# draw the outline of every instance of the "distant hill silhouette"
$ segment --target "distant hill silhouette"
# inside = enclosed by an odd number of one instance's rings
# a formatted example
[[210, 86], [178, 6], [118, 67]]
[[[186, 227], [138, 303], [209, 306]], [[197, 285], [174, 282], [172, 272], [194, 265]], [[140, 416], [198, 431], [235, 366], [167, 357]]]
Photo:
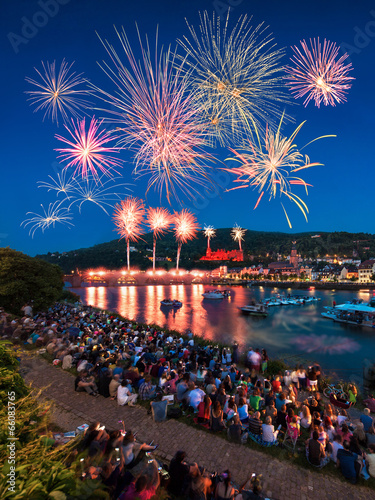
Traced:
[[[334, 255], [352, 257], [354, 252], [358, 252], [360, 258], [365, 259], [375, 256], [375, 235], [364, 233], [332, 232], [309, 232], [289, 234], [290, 233], [256, 231], [248, 230], [245, 235], [245, 241], [242, 243], [246, 259], [254, 258], [252, 262], [256, 264], [260, 262], [266, 264], [276, 259], [277, 254], [289, 255], [293, 240], [296, 241], [297, 250], [303, 257], [312, 258], [322, 257], [326, 255]], [[36, 256], [42, 259], [61, 266], [64, 272], [70, 272], [76, 268], [83, 269], [102, 267], [113, 269], [121, 268], [126, 265], [126, 246], [125, 241], [116, 239], [109, 242], [98, 244], [92, 247], [62, 253], [54, 252]], [[198, 237], [190, 242], [182, 246], [180, 267], [189, 269], [193, 268], [214, 268], [220, 266], [219, 262], [198, 261], [200, 257], [205, 254], [207, 242], [201, 231]], [[151, 263], [146, 256], [152, 256], [152, 252], [147, 250], [152, 248], [152, 233], [147, 233], [139, 242], [130, 244], [138, 250], [131, 253], [131, 265], [143, 269], [149, 268]], [[177, 248], [173, 233], [169, 232], [157, 242], [157, 257], [170, 257], [173, 262], [157, 262], [157, 266], [164, 268], [173, 267], [176, 256]], [[222, 249], [230, 250], [238, 248], [238, 243], [233, 241], [230, 234], [232, 228], [221, 228], [216, 230], [216, 238], [211, 240], [211, 250]], [[232, 268], [250, 264], [248, 260], [243, 263], [228, 263]], [[317, 233], [320, 237], [313, 238]]]

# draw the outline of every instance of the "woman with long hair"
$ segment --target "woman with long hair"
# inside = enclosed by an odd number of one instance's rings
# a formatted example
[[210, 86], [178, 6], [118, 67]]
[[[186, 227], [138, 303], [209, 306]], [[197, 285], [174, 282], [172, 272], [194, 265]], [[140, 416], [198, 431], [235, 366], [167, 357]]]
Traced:
[[231, 483], [231, 474], [229, 470], [225, 470], [221, 475], [222, 480], [217, 485], [215, 491], [215, 500], [233, 500], [235, 495], [235, 490]]
[[308, 429], [310, 428], [312, 421], [311, 413], [310, 412], [309, 408], [305, 405], [303, 405], [301, 409], [300, 415], [300, 424], [303, 428]]
[[207, 395], [205, 395], [203, 401], [201, 401], [198, 405], [198, 410], [197, 419], [198, 423], [205, 424], [209, 423], [210, 416], [211, 398]]
[[211, 406], [210, 419], [210, 429], [214, 432], [218, 432], [222, 431], [225, 427], [224, 421], [223, 418], [223, 411], [219, 401], [215, 401], [213, 405]]

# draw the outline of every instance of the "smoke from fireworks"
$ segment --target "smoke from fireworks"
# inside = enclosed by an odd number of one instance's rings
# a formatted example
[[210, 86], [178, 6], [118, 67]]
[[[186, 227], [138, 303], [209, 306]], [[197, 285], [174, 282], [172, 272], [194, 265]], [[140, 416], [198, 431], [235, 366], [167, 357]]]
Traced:
[[244, 236], [247, 230], [242, 228], [236, 224], [235, 225], [232, 229], [231, 234], [231, 235], [234, 241], [238, 241], [240, 251], [242, 251], [242, 241], [244, 241]]
[[120, 33], [116, 31], [125, 55], [124, 63], [108, 41], [101, 41], [111, 59], [112, 65], [104, 62], [101, 67], [115, 85], [115, 93], [110, 93], [93, 86], [95, 92], [113, 111], [106, 109], [113, 116], [107, 120], [115, 123], [120, 137], [119, 144], [136, 152], [134, 174], [151, 176], [148, 186], [148, 190], [153, 187], [159, 190], [161, 195], [165, 190], [168, 201], [172, 195], [177, 198], [176, 188], [192, 196], [194, 192], [193, 183], [204, 183], [208, 181], [206, 164], [210, 157], [203, 147], [207, 144], [201, 123], [197, 119], [197, 108], [192, 95], [188, 90], [188, 77], [182, 73], [175, 60], [175, 55], [169, 49], [164, 52], [158, 48], [156, 39], [155, 54], [151, 54], [148, 39], [144, 48], [138, 31], [141, 53], [140, 61], [135, 57], [130, 43], [124, 30]]
[[116, 229], [120, 236], [120, 239], [125, 238], [127, 245], [127, 264], [129, 270], [130, 268], [130, 241], [137, 241], [143, 233], [142, 224], [144, 220], [145, 209], [143, 200], [133, 197], [129, 197], [115, 205], [115, 209], [113, 215], [113, 220], [117, 229]]
[[315, 105], [319, 108], [321, 103], [334, 106], [338, 103], [346, 101], [346, 91], [351, 88], [351, 81], [355, 79], [348, 74], [353, 69], [351, 63], [343, 64], [348, 57], [347, 52], [338, 58], [340, 47], [331, 41], [324, 40], [323, 47], [318, 39], [310, 40], [310, 48], [305, 40], [301, 41], [302, 50], [296, 46], [292, 47], [295, 55], [291, 59], [295, 66], [286, 68], [288, 84], [295, 98], [305, 98], [303, 105], [306, 107], [311, 100], [315, 101]]
[[73, 176], [79, 173], [86, 179], [90, 173], [94, 178], [98, 178], [98, 170], [105, 175], [112, 176], [112, 170], [117, 173], [114, 169], [121, 166], [122, 160], [107, 155], [107, 153], [119, 152], [119, 148], [115, 147], [108, 147], [107, 144], [114, 139], [109, 133], [104, 130], [99, 131], [99, 128], [102, 123], [92, 117], [88, 131], [86, 134], [85, 119], [77, 122], [77, 126], [72, 119], [73, 131], [66, 127], [72, 138], [72, 140], [67, 139], [59, 135], [54, 136], [59, 140], [71, 146], [70, 148], [59, 148], [55, 150], [61, 153], [58, 158], [61, 158], [61, 162], [68, 162], [64, 168], [75, 168]]
[[62, 201], [57, 201], [48, 205], [47, 211], [41, 203], [41, 206], [44, 212], [42, 214], [38, 214], [34, 212], [27, 212], [26, 215], [30, 214], [35, 216], [25, 220], [21, 223], [21, 226], [26, 227], [30, 225], [29, 235], [33, 237], [37, 229], [41, 229], [43, 232], [50, 227], [54, 228], [56, 223], [65, 224], [69, 226], [74, 226], [70, 221], [72, 219], [67, 208], [61, 207]]
[[181, 249], [183, 243], [195, 238], [198, 230], [201, 229], [194, 214], [187, 210], [188, 209], [184, 209], [179, 212], [174, 212], [173, 217], [174, 231], [176, 240], [178, 244], [178, 247], [176, 263], [176, 269], [178, 269]]
[[210, 240], [215, 237], [216, 237], [216, 231], [213, 226], [210, 225], [206, 226], [205, 224], [203, 232], [205, 237], [207, 238], [207, 249], [211, 248], [210, 247]]
[[42, 61], [43, 71], [34, 68], [40, 78], [40, 82], [26, 76], [26, 81], [37, 87], [38, 90], [24, 92], [30, 95], [29, 99], [32, 105], [37, 106], [33, 112], [44, 111], [43, 121], [47, 116], [51, 117], [52, 121], [58, 123], [59, 115], [66, 123], [70, 115], [78, 118], [82, 115], [82, 110], [91, 104], [81, 97], [87, 95], [87, 90], [78, 88], [86, 81], [82, 78], [82, 74], [70, 73], [71, 68], [74, 63], [69, 65], [64, 59], [61, 64], [60, 69], [56, 73], [56, 60], [52, 63], [47, 62], [46, 66]]
[[[311, 163], [308, 155], [303, 155], [294, 143], [295, 138], [305, 122], [301, 123], [294, 131], [289, 138], [281, 135], [280, 131], [282, 123], [282, 118], [275, 134], [267, 125], [263, 147], [260, 141], [257, 145], [250, 140], [248, 149], [242, 152], [229, 148], [236, 156], [230, 159], [239, 162], [241, 166], [225, 170], [231, 173], [236, 174], [238, 178], [236, 180], [240, 185], [233, 189], [251, 187], [258, 190], [260, 194], [254, 208], [256, 209], [265, 192], [269, 192], [269, 199], [276, 198], [277, 195], [284, 196], [297, 205], [307, 220], [308, 207], [302, 199], [292, 192], [292, 185], [299, 185], [304, 187], [307, 195], [307, 189], [309, 185], [301, 177], [290, 176], [295, 172], [315, 166], [322, 165], [321, 163]], [[290, 228], [292, 227], [286, 211], [282, 203], [282, 206]], [[332, 135], [326, 135], [313, 140], [308, 144], [324, 137], [336, 137]]]
[[190, 78], [198, 105], [203, 113], [206, 124], [209, 128], [212, 137], [217, 139], [221, 145], [227, 145], [229, 140], [241, 140], [244, 127], [252, 131], [270, 118], [281, 116], [279, 106], [288, 101], [288, 97], [280, 90], [282, 77], [279, 63], [284, 51], [275, 48], [271, 35], [266, 33], [266, 28], [261, 24], [253, 28], [247, 15], [240, 17], [232, 30], [229, 29], [229, 10], [227, 17], [222, 24], [219, 17], [214, 14], [211, 20], [207, 12], [200, 14], [200, 25], [198, 30], [188, 24], [191, 40], [187, 37], [178, 41], [186, 52], [186, 61], [191, 72]]
[[156, 248], [156, 242], [157, 238], [165, 234], [169, 227], [172, 223], [173, 219], [169, 211], [164, 208], [159, 207], [157, 208], [151, 208], [147, 209], [147, 217], [146, 224], [149, 226], [153, 233], [153, 270], [155, 270]]

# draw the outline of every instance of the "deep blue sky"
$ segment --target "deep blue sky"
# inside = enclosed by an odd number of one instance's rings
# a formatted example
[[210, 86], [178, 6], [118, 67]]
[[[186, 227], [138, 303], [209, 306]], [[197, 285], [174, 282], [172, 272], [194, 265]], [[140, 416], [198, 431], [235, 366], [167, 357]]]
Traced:
[[[34, 67], [41, 68], [41, 61], [75, 61], [74, 68], [99, 86], [107, 82], [96, 63], [106, 56], [95, 32], [117, 44], [113, 26], [123, 26], [137, 48], [134, 23], [138, 23], [140, 30], [153, 38], [158, 23], [161, 41], [174, 44], [176, 39], [188, 33], [184, 17], [197, 26], [199, 10], [213, 11], [219, 6], [229, 5], [230, 0], [215, 1], [207, 0], [136, 0], [61, 0], [58, 13], [25, 42], [18, 45], [15, 51], [9, 39], [11, 33], [21, 36], [25, 18], [29, 20], [42, 9], [36, 0], [2, 2], [0, 19], [2, 67], [1, 89], [3, 122], [1, 144], [0, 245], [14, 248], [32, 255], [56, 250], [61, 251], [88, 246], [115, 238], [111, 221], [99, 208], [84, 206], [80, 217], [76, 212], [73, 229], [58, 225], [44, 233], [37, 232], [33, 240], [20, 225], [27, 211], [39, 211], [40, 203], [47, 205], [55, 196], [37, 188], [36, 182], [55, 174], [53, 164], [57, 159], [53, 148], [60, 147], [54, 135], [65, 131], [48, 120], [42, 121], [43, 114], [33, 112], [23, 92], [31, 87], [25, 80], [26, 76], [35, 77]], [[300, 39], [314, 37], [326, 38], [340, 44], [345, 43], [354, 67], [352, 74], [356, 79], [348, 95], [348, 102], [335, 107], [295, 106], [290, 110], [298, 123], [307, 120], [296, 144], [303, 145], [319, 135], [337, 134], [337, 138], [319, 141], [306, 149], [312, 161], [318, 161], [325, 164], [305, 172], [304, 178], [314, 186], [306, 199], [310, 211], [308, 224], [297, 208], [286, 203], [294, 228], [289, 229], [279, 201], [268, 202], [265, 195], [257, 210], [252, 210], [258, 195], [249, 190], [232, 191], [197, 204], [184, 200], [195, 211], [201, 224], [212, 224], [217, 227], [229, 227], [236, 223], [253, 230], [284, 231], [354, 231], [375, 232], [375, 224], [373, 216], [375, 109], [374, 77], [375, 45], [375, 7], [372, 1], [361, 1], [359, 6], [352, 1], [322, 0], [312, 2], [268, 0], [235, 0], [231, 20], [245, 13], [253, 15], [254, 25], [264, 21], [273, 33], [279, 47], [287, 47], [286, 63], [292, 54], [290, 46], [299, 43]], [[146, 184], [146, 178], [134, 186], [134, 196], [144, 196]], [[124, 182], [131, 182], [132, 165], [129, 161], [123, 170]], [[158, 195], [150, 195], [149, 204], [158, 205]], [[359, 38], [358, 33], [366, 31], [370, 36]], [[294, 130], [291, 125], [286, 132]]]

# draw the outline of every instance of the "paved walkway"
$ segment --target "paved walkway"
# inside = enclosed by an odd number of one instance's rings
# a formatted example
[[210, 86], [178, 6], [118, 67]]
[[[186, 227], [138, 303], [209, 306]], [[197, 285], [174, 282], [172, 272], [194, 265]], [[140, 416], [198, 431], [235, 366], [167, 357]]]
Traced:
[[259, 451], [228, 442], [221, 438], [182, 423], [177, 420], [171, 420], [156, 424], [143, 407], [119, 407], [116, 402], [100, 397], [94, 398], [84, 393], [75, 393], [73, 384], [74, 378], [71, 374], [53, 366], [43, 359], [27, 356], [21, 362], [21, 372], [27, 382], [38, 388], [48, 387], [45, 391], [45, 396], [54, 401], [53, 418], [56, 424], [67, 431], [73, 430], [79, 425], [97, 420], [111, 429], [119, 427], [119, 420], [124, 420], [126, 428], [138, 431], [138, 440], [148, 442], [152, 440], [159, 445], [158, 456], [169, 461], [176, 451], [181, 448], [187, 451], [187, 460], [191, 462], [195, 461], [210, 471], [222, 471], [229, 468], [236, 483], [240, 484], [253, 472], [262, 473], [264, 480], [264, 494], [274, 499], [283, 500], [304, 500], [308, 499], [331, 500], [349, 498], [360, 500], [375, 498], [374, 490], [361, 486], [354, 486], [335, 477], [298, 467], [286, 461], [282, 462]]

